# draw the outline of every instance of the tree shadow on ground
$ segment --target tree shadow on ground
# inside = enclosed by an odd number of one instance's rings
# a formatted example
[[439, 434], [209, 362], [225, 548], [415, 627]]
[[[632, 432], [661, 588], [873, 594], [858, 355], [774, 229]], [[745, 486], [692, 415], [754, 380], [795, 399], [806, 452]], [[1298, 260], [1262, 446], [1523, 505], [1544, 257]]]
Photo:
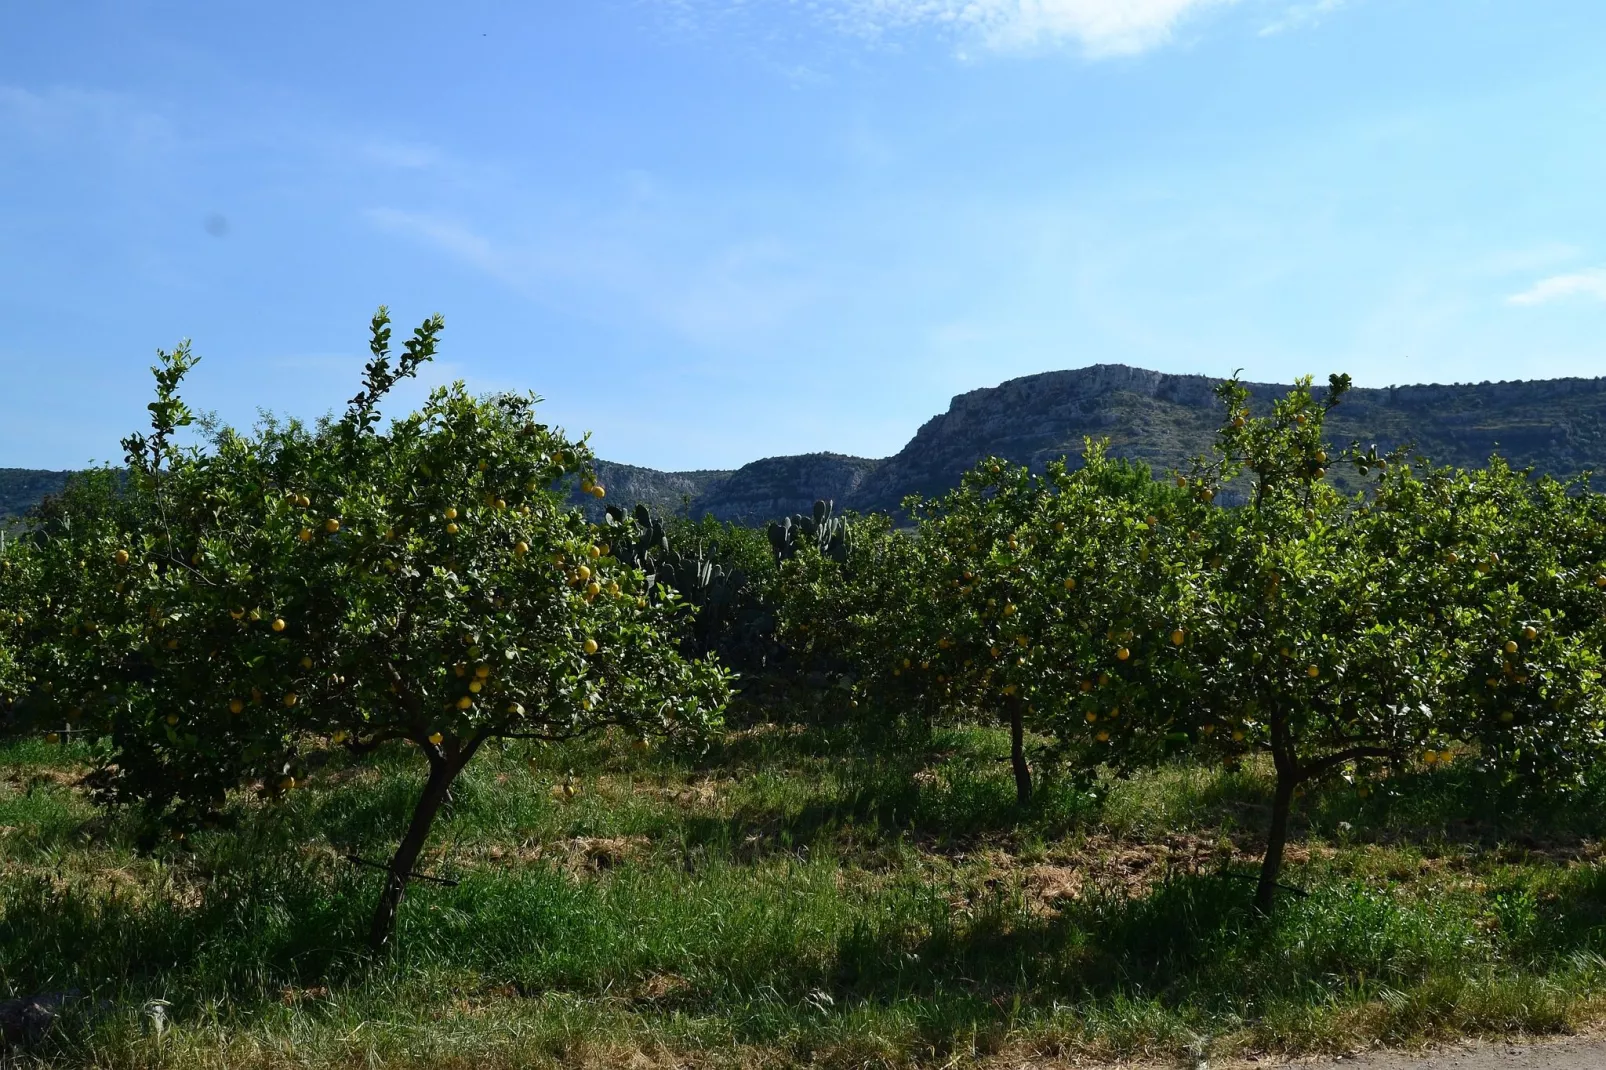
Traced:
[[1146, 1000], [1212, 1014], [1245, 1014], [1279, 1001], [1305, 999], [1317, 1004], [1372, 988], [1406, 990], [1437, 978], [1458, 977], [1519, 965], [1534, 972], [1575, 969], [1586, 959], [1597, 976], [1606, 966], [1599, 956], [1606, 950], [1606, 877], [1593, 871], [1513, 904], [1510, 893], [1492, 892], [1475, 911], [1460, 913], [1429, 901], [1408, 901], [1350, 881], [1325, 887], [1305, 899], [1287, 898], [1270, 920], [1257, 916], [1251, 905], [1253, 886], [1210, 873], [1174, 873], [1139, 897], [1093, 893], [1048, 914], [1027, 909], [1006, 890], [964, 912], [929, 918], [925, 927], [860, 928], [840, 943], [834, 984], [843, 997], [875, 1003], [961, 992], [995, 1008], [1019, 995], [1029, 1005]]

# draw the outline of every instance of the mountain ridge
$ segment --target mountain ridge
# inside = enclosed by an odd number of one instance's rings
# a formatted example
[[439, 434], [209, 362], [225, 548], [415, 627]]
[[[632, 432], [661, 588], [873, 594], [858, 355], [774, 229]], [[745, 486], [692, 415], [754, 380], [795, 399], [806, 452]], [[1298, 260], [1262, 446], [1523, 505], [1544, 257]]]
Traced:
[[[989, 455], [1038, 468], [1059, 456], [1079, 457], [1086, 437], [1109, 439], [1111, 454], [1147, 463], [1158, 472], [1180, 466], [1209, 447], [1221, 415], [1213, 376], [1165, 373], [1119, 364], [1096, 364], [1084, 368], [1037, 373], [955, 395], [947, 409], [924, 422], [901, 450], [882, 459], [823, 452], [762, 458], [733, 470], [664, 471], [599, 459], [596, 471], [613, 504], [643, 502], [660, 512], [756, 523], [808, 509], [817, 498], [833, 499], [840, 510], [893, 511], [907, 494], [936, 495], [956, 485], [962, 472]], [[1329, 439], [1341, 445], [1355, 440], [1387, 450], [1408, 443], [1434, 462], [1477, 467], [1496, 451], [1516, 465], [1563, 477], [1606, 467], [1606, 378], [1572, 378], [1354, 388], [1328, 418]], [[60, 486], [68, 474], [0, 468], [0, 517], [14, 515]], [[1285, 384], [1245, 383], [1258, 410], [1290, 388]], [[597, 514], [602, 504], [586, 497], [581, 502]]]

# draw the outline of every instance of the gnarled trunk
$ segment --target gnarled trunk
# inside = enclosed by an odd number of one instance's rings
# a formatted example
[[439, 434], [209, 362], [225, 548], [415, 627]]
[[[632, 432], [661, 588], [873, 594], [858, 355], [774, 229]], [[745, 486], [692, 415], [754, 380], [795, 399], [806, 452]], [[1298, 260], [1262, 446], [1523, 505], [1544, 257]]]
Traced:
[[1024, 752], [1024, 700], [1017, 696], [1012, 696], [1007, 699], [1011, 733], [1011, 760], [1016, 786], [1018, 804], [1024, 805], [1030, 801], [1033, 789], [1031, 771]]
[[420, 854], [428, 838], [434, 821], [449, 796], [450, 786], [477, 748], [477, 741], [451, 757], [429, 754], [430, 770], [423, 791], [416, 805], [408, 827], [389, 864], [381, 894], [372, 917], [368, 941], [371, 951], [384, 951], [394, 935], [397, 913]]
[[1272, 913], [1287, 837], [1288, 821], [1296, 787], [1311, 770], [1301, 768], [1286, 715], [1281, 710], [1274, 710], [1270, 717], [1271, 747], [1276, 774], [1276, 783], [1269, 831], [1254, 905], [1260, 914], [1268, 916]]

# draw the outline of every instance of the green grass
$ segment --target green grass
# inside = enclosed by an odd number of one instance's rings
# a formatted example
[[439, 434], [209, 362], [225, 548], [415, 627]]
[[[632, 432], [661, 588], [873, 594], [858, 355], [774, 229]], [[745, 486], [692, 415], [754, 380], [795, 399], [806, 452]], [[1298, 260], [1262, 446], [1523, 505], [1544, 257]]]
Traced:
[[[97, 815], [73, 783], [88, 754], [29, 742], [0, 752], [0, 997], [79, 988], [99, 1011], [74, 1019], [37, 1057], [56, 1065], [529, 1065], [940, 1066], [959, 1056], [1005, 1061], [1025, 1054], [1164, 1057], [1192, 1050], [1310, 1052], [1478, 1034], [1562, 1032], [1600, 1015], [1606, 958], [1606, 876], [1596, 859], [1606, 802], [1592, 793], [1565, 808], [1523, 809], [1463, 765], [1400, 780], [1368, 800], [1335, 788], [1305, 798], [1285, 880], [1309, 893], [1284, 899], [1273, 922], [1258, 920], [1248, 906], [1269, 785], [1257, 770], [1224, 774], [1180, 765], [1140, 779], [1083, 785], [1049, 778], [1029, 808], [1016, 807], [1001, 732], [952, 731], [876, 754], [843, 730], [769, 728], [740, 733], [700, 756], [641, 753], [620, 742], [484, 756], [459, 784], [422, 868], [457, 885], [415, 885], [403, 907], [396, 954], [377, 964], [360, 951], [378, 875], [342, 857], [384, 858], [405, 822], [420, 771], [404, 750], [359, 769], [331, 764], [311, 787], [272, 807], [242, 795], [231, 827], [138, 856], [129, 822]], [[173, 1027], [157, 1037], [140, 1009], [165, 999]]]

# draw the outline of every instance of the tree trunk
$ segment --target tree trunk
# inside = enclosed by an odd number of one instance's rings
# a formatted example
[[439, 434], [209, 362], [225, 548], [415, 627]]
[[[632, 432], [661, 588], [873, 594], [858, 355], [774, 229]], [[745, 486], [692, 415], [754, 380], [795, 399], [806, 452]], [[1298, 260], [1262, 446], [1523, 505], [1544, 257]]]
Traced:
[[1289, 815], [1297, 781], [1292, 770], [1286, 770], [1279, 765], [1270, 827], [1257, 889], [1255, 904], [1257, 911], [1268, 917], [1273, 911], [1275, 895], [1286, 842]]
[[399, 907], [419, 856], [427, 840], [435, 818], [447, 799], [451, 783], [466, 763], [466, 755], [456, 760], [430, 757], [430, 772], [423, 791], [416, 805], [408, 828], [391, 860], [380, 897], [372, 918], [369, 936], [369, 948], [376, 953], [383, 951], [392, 939]]
[[1018, 804], [1023, 806], [1030, 801], [1033, 789], [1031, 771], [1024, 752], [1024, 700], [1017, 696], [1007, 698], [1010, 721], [1011, 735], [1011, 760], [1016, 786]]

